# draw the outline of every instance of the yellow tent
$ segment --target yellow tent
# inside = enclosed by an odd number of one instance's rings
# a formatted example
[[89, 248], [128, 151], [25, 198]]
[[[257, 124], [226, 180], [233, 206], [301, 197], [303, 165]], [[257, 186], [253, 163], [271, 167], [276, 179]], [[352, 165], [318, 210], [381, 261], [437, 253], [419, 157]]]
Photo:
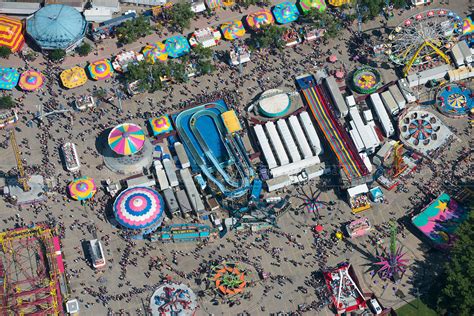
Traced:
[[84, 69], [77, 66], [72, 68], [71, 68], [64, 71], [60, 74], [60, 78], [63, 85], [67, 88], [71, 89], [76, 87], [81, 86], [87, 82], [87, 77], [86, 73]]
[[221, 114], [222, 119], [229, 133], [233, 133], [241, 130], [242, 128], [240, 123], [234, 110], [230, 110]]

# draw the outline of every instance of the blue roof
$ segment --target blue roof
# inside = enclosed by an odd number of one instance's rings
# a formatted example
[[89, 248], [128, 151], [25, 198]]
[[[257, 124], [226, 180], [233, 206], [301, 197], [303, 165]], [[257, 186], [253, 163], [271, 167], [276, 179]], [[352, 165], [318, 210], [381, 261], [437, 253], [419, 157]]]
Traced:
[[87, 23], [81, 13], [72, 7], [66, 5], [55, 4], [51, 5], [48, 5], [38, 11], [26, 21], [26, 29], [28, 33], [42, 49], [66, 49], [84, 37], [86, 31]]

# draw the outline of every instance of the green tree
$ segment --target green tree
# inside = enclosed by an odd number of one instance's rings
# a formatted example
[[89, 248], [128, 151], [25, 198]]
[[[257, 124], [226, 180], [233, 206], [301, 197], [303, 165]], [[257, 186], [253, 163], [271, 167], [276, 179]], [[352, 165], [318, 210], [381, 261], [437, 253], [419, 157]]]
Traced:
[[191, 3], [182, 1], [173, 5], [173, 6], [169, 12], [168, 17], [170, 23], [172, 27], [181, 32], [185, 29], [190, 27], [191, 21], [195, 15], [191, 8]]
[[138, 18], [124, 22], [120, 26], [116, 28], [116, 34], [119, 43], [124, 44], [129, 44], [135, 41], [141, 37], [147, 36], [152, 33], [152, 29], [149, 18], [143, 16], [139, 16]]
[[237, 0], [237, 3], [242, 6], [246, 8], [250, 7], [251, 5], [255, 5], [260, 1], [258, 0]]
[[82, 45], [78, 46], [76, 50], [80, 56], [86, 56], [90, 54], [92, 50], [92, 46], [89, 44], [84, 42]]
[[471, 210], [467, 220], [460, 225], [456, 232], [458, 238], [449, 255], [451, 259], [444, 265], [444, 273], [442, 279], [442, 288], [438, 302], [438, 307], [441, 314], [448, 312], [452, 315], [466, 316], [470, 316], [474, 314], [474, 288], [472, 285], [474, 278], [474, 212], [471, 207]]
[[0, 46], [0, 58], [3, 58], [8, 59], [10, 55], [12, 52], [10, 48], [4, 46]]
[[367, 7], [368, 11], [367, 10], [368, 18], [372, 19], [378, 16], [382, 10], [382, 9], [385, 5], [385, 0], [362, 0], [361, 3]]
[[391, 1], [395, 8], [399, 9], [402, 8], [406, 7], [408, 3], [407, 4], [407, 0], [393, 0]]
[[14, 107], [16, 105], [15, 102], [11, 96], [4, 96], [0, 97], [0, 109], [10, 109]]
[[171, 76], [176, 82], [181, 83], [185, 82], [189, 79], [188, 78], [186, 71], [186, 65], [182, 60], [179, 62], [169, 61], [168, 64]]
[[93, 96], [94, 97], [99, 100], [103, 100], [105, 99], [107, 95], [107, 91], [103, 88], [101, 87], [96, 90], [94, 90], [92, 94]]
[[254, 34], [250, 40], [250, 46], [254, 48], [274, 48], [281, 49], [284, 47], [285, 43], [282, 38], [285, 28], [274, 25], [269, 25], [263, 27], [260, 31]]
[[60, 49], [55, 49], [51, 51], [50, 51], [48, 55], [48, 57], [51, 61], [56, 62], [60, 61], [66, 56], [66, 52], [64, 50]]
[[306, 16], [304, 22], [312, 24], [318, 28], [322, 28], [326, 30], [324, 34], [325, 38], [333, 38], [338, 37], [341, 26], [338, 19], [333, 15], [325, 11], [321, 12], [315, 9], [310, 11], [308, 15]]
[[197, 73], [203, 74], [207, 74], [212, 73], [215, 69], [212, 59], [213, 55], [212, 49], [203, 47], [202, 45], [198, 45], [192, 48], [191, 55], [191, 59], [196, 68]]

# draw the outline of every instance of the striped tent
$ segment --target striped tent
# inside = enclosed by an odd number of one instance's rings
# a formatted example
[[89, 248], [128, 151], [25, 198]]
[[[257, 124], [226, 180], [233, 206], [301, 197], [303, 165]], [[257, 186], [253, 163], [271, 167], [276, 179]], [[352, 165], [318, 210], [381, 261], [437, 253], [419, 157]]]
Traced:
[[222, 0], [205, 0], [205, 3], [207, 7], [211, 10], [212, 10], [221, 6], [222, 6]]
[[11, 51], [14, 52], [20, 51], [25, 41], [23, 33], [23, 23], [19, 20], [4, 16], [0, 16], [0, 46], [4, 46], [10, 48]]

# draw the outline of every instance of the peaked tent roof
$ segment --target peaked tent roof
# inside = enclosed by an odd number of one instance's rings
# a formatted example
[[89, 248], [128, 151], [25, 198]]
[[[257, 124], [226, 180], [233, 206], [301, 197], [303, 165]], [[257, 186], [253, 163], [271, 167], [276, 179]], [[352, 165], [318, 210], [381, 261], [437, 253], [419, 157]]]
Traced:
[[23, 25], [21, 21], [16, 19], [4, 16], [0, 16], [0, 46], [4, 46], [10, 48], [11, 52], [16, 52], [21, 49], [24, 43], [23, 29]]

